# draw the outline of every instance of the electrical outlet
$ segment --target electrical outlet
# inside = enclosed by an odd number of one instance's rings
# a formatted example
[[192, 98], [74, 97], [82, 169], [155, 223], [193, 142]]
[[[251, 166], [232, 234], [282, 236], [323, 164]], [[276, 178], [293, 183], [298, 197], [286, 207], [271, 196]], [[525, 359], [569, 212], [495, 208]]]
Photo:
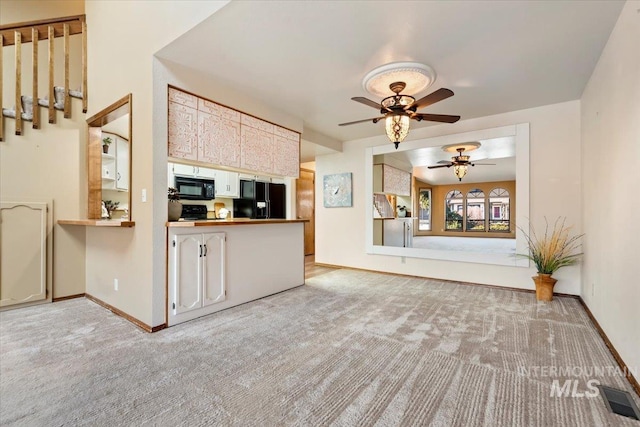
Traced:
[[592, 283], [591, 294], [592, 298], [594, 296], [595, 290], [595, 283]]
[[147, 200], [147, 192], [146, 188], [143, 188], [141, 192], [141, 200], [142, 202], [146, 202]]
[[114, 291], [118, 291], [119, 287], [119, 283], [118, 279], [114, 279]]
[[406, 257], [402, 256], [401, 258], [401, 262], [402, 264], [406, 264]]

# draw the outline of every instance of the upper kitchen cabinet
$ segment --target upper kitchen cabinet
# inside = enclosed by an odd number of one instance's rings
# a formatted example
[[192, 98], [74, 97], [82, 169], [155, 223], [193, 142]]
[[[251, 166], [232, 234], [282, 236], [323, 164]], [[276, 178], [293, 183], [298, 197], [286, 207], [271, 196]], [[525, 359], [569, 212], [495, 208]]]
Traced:
[[217, 165], [239, 168], [241, 164], [240, 159], [241, 150], [240, 113], [231, 109], [203, 99], [198, 99], [198, 160]]
[[299, 174], [300, 134], [197, 96], [169, 87], [169, 158], [192, 160], [226, 168], [241, 169], [251, 172], [297, 178]]
[[385, 164], [373, 164], [374, 192], [383, 193], [387, 193], [404, 196], [410, 196], [411, 192], [411, 173], [402, 170]]

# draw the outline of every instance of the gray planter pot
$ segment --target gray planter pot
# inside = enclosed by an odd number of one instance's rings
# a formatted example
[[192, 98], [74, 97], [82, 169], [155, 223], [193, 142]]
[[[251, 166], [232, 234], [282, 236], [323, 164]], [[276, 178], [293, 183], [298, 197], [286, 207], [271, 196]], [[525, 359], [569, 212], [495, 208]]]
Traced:
[[182, 209], [183, 207], [180, 201], [169, 201], [168, 204], [168, 220], [171, 221], [176, 221], [180, 219], [182, 213]]

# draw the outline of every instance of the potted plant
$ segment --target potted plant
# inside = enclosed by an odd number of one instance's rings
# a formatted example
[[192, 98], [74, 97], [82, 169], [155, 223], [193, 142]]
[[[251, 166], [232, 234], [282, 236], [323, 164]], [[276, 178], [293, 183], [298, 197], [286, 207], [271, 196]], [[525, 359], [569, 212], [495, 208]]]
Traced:
[[168, 191], [168, 221], [175, 221], [179, 220], [182, 214], [182, 203], [181, 205], [179, 194], [177, 189], [169, 186]]
[[104, 154], [108, 154], [109, 148], [110, 145], [113, 141], [111, 137], [106, 137], [102, 139], [103, 145], [102, 144], [103, 152]]
[[543, 237], [538, 237], [532, 225], [530, 225], [530, 235], [521, 228], [517, 227], [524, 233], [527, 243], [528, 254], [516, 254], [534, 262], [537, 269], [538, 275], [532, 277], [536, 286], [536, 296], [538, 301], [551, 301], [553, 296], [553, 289], [557, 280], [551, 277], [553, 273], [562, 267], [575, 264], [582, 254], [578, 250], [580, 246], [580, 239], [584, 234], [570, 236], [570, 227], [565, 226], [565, 218], [556, 218], [552, 231], [549, 230], [549, 224], [545, 216], [545, 231]]
[[108, 219], [111, 219], [113, 211], [115, 211], [119, 205], [119, 202], [114, 202], [110, 200], [103, 200], [103, 203], [108, 215]]

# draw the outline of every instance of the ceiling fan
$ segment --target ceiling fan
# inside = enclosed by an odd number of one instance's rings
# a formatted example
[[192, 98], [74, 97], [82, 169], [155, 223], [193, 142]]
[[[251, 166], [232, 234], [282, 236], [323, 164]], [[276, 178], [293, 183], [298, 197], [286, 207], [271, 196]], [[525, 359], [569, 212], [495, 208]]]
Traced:
[[386, 119], [386, 134], [397, 149], [400, 142], [407, 136], [409, 129], [409, 119], [430, 121], [448, 123], [453, 123], [459, 120], [461, 116], [453, 115], [449, 115], [418, 113], [417, 110], [423, 108], [450, 97], [455, 94], [449, 89], [443, 88], [439, 89], [424, 97], [417, 100], [412, 96], [401, 94], [401, 92], [406, 86], [406, 82], [394, 82], [389, 85], [389, 89], [395, 94], [385, 98], [379, 103], [363, 97], [353, 97], [352, 100], [380, 110], [381, 117], [373, 118], [338, 124], [344, 126], [371, 121], [375, 124], [382, 119]]
[[464, 155], [465, 147], [460, 147], [455, 149], [458, 152], [457, 156], [452, 157], [452, 161], [438, 161], [439, 165], [428, 166], [428, 169], [442, 168], [444, 167], [449, 168], [453, 166], [455, 175], [459, 178], [459, 182], [467, 174], [468, 166], [485, 165], [496, 165], [491, 163], [474, 163], [470, 161], [470, 156]]

